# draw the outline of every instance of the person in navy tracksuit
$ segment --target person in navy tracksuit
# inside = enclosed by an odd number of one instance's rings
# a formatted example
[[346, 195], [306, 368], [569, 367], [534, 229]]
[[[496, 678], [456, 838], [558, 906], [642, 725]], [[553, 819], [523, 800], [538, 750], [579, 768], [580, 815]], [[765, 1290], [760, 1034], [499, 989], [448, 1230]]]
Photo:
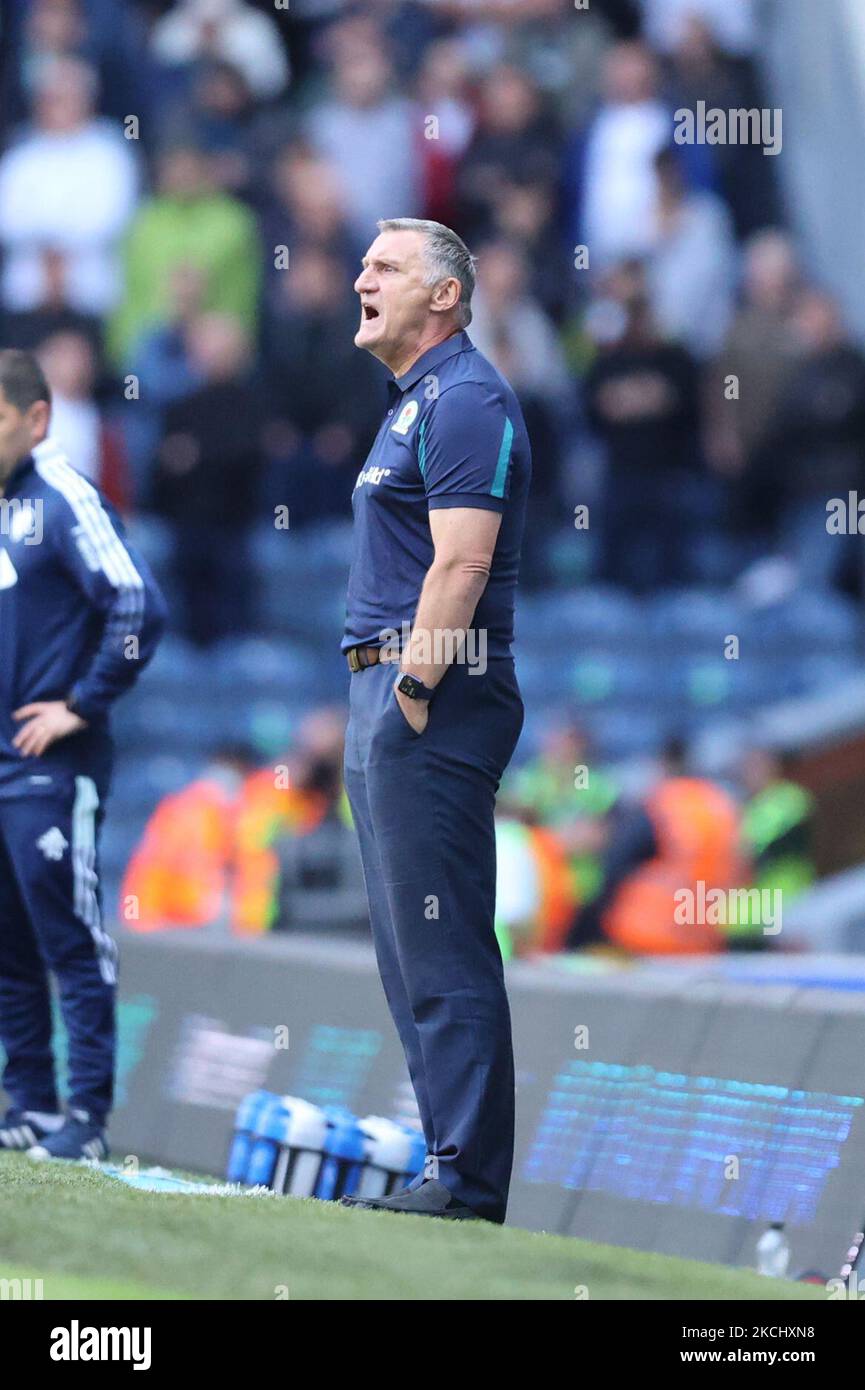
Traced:
[[[106, 1154], [105, 1128], [112, 1101], [115, 1054], [116, 948], [103, 923], [98, 866], [98, 840], [113, 757], [107, 716], [115, 699], [132, 685], [154, 651], [165, 623], [165, 605], [149, 570], [124, 539], [123, 527], [109, 505], [48, 437], [51, 393], [38, 363], [28, 352], [0, 351], [0, 1051], [7, 1058], [1, 1082], [12, 1106], [0, 1124], [0, 1148], [27, 1148], [34, 1157], [97, 1158]], [[61, 1113], [55, 1081], [49, 975], [54, 975], [69, 1048], [68, 1114]]]
[[374, 943], [385, 993], [405, 1052], [427, 1144], [426, 1169], [406, 1191], [383, 1199], [344, 1199], [349, 1204], [451, 1219], [505, 1220], [514, 1143], [514, 1073], [509, 1010], [495, 929], [495, 795], [522, 728], [523, 707], [511, 653], [516, 587], [531, 467], [529, 440], [515, 393], [466, 335], [474, 277], [473, 261], [461, 239], [438, 223], [397, 219], [382, 222], [355, 286], [361, 300], [361, 326], [355, 339], [393, 371], [386, 415], [353, 492], [354, 543], [343, 645], [352, 674], [345, 760], [346, 787], [360, 844]]

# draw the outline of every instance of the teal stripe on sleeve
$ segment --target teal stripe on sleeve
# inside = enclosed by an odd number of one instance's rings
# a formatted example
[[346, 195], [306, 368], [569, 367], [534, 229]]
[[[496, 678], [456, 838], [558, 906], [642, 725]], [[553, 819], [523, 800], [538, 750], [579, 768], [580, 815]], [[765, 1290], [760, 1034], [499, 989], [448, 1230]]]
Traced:
[[500, 498], [504, 498], [506, 480], [511, 458], [511, 453], [514, 434], [514, 428], [510, 418], [506, 418], [495, 474], [491, 490], [491, 495]]
[[426, 456], [426, 442], [425, 438], [426, 420], [421, 420], [419, 427], [418, 460], [418, 465], [422, 476], [425, 480]]

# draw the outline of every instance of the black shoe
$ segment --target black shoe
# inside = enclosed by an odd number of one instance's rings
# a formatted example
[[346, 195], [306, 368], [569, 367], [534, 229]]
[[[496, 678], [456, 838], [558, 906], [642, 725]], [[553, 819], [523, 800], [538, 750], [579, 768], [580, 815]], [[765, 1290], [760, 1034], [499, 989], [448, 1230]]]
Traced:
[[[373, 1201], [379, 1201], [379, 1198], [367, 1198], [357, 1195], [345, 1195], [340, 1200], [341, 1204], [347, 1206], [364, 1206]], [[389, 1195], [390, 1198], [397, 1197], [404, 1197], [416, 1189], [406, 1186], [395, 1191]]]
[[458, 1202], [445, 1185], [435, 1180], [428, 1180], [416, 1189], [406, 1189], [389, 1197], [375, 1198], [360, 1198], [342, 1197], [341, 1204], [357, 1208], [386, 1211], [401, 1214], [428, 1216], [449, 1220], [484, 1220], [470, 1208]]

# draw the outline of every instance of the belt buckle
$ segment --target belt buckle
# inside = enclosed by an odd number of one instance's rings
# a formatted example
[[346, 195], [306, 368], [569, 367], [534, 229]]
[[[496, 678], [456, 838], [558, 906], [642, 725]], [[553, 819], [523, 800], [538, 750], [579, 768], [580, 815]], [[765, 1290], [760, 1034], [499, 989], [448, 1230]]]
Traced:
[[347, 659], [349, 668], [352, 673], [356, 673], [362, 669], [360, 662], [357, 648], [350, 648], [347, 653]]

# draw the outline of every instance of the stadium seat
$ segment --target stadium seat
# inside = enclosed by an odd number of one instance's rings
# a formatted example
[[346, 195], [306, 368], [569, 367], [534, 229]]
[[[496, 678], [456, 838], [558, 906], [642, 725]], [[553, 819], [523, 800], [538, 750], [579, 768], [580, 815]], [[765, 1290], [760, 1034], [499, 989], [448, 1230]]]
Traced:
[[286, 689], [298, 688], [307, 683], [306, 673], [311, 653], [303, 644], [260, 637], [248, 637], [237, 639], [227, 639], [215, 645], [209, 657], [211, 680], [218, 687], [229, 690], [236, 689], [238, 683], [253, 689], [269, 688], [276, 684]]
[[649, 705], [663, 702], [667, 696], [667, 674], [664, 665], [653, 658], [625, 649], [609, 654], [602, 649], [592, 648], [582, 652], [568, 664], [571, 699], [580, 707], [596, 705]]
[[130, 755], [118, 757], [112, 801], [114, 805], [146, 806], [148, 811], [162, 797], [187, 785], [197, 776], [203, 765], [202, 757], [189, 753], [170, 754], [162, 752], [148, 756]]
[[790, 653], [786, 659], [787, 665], [794, 688], [791, 693], [807, 695], [834, 689], [846, 680], [863, 674], [863, 662], [854, 651], [845, 650], [838, 652]]
[[126, 528], [129, 539], [142, 555], [162, 583], [170, 566], [172, 550], [171, 527], [162, 519], [153, 515], [139, 513], [126, 521]]
[[353, 539], [353, 530], [351, 521], [336, 520], [322, 523], [304, 532], [313, 561], [313, 573], [334, 575], [344, 573], [347, 580], [351, 559]]
[[274, 636], [315, 640], [321, 645], [329, 639], [337, 650], [345, 627], [345, 582], [325, 588], [306, 578], [289, 585], [282, 581], [266, 583], [258, 597], [260, 622], [265, 632]]
[[796, 649], [803, 655], [807, 653], [855, 651], [860, 645], [863, 625], [860, 613], [852, 602], [841, 595], [825, 591], [801, 591], [776, 604], [749, 612], [743, 623], [743, 635], [748, 634], [756, 644], [778, 651]]
[[298, 530], [278, 530], [269, 522], [257, 524], [253, 532], [251, 545], [253, 566], [259, 579], [263, 581], [295, 578], [317, 587], [324, 584], [346, 588], [351, 556], [351, 525], [340, 522], [323, 524]]
[[268, 520], [256, 524], [252, 531], [250, 539], [250, 550], [253, 569], [259, 577], [274, 576], [302, 575], [309, 559], [299, 536], [303, 533], [296, 533], [289, 530], [278, 529]]
[[673, 705], [683, 710], [722, 714], [733, 709], [749, 709], [782, 696], [787, 692], [779, 688], [774, 663], [765, 661], [726, 660], [720, 651], [711, 655], [689, 657], [682, 655], [670, 661], [666, 668], [669, 697]]
[[136, 690], [145, 689], [151, 692], [189, 691], [204, 688], [207, 679], [208, 657], [204, 652], [176, 633], [168, 632], [163, 637]]
[[743, 619], [741, 609], [733, 596], [727, 591], [708, 589], [690, 589], [658, 594], [647, 604], [646, 625], [650, 641], [656, 650], [679, 650], [692, 653], [698, 648], [707, 652], [717, 651], [722, 657], [725, 637], [741, 633]]
[[584, 584], [597, 565], [599, 547], [595, 536], [587, 530], [580, 531], [571, 526], [559, 531], [549, 540], [547, 552], [550, 578], [554, 584], [571, 586]]
[[521, 600], [517, 605], [516, 630], [518, 642], [535, 640], [554, 645], [556, 652], [564, 650], [576, 655], [583, 644], [588, 643], [614, 648], [618, 645], [642, 643], [646, 629], [641, 602], [611, 586], [588, 586], [565, 592], [554, 592]]
[[586, 721], [597, 756], [605, 761], [650, 755], [657, 751], [679, 724], [674, 711], [659, 709], [630, 710], [610, 708], [593, 711]]
[[220, 721], [218, 705], [206, 699], [191, 699], [188, 693], [182, 701], [163, 694], [128, 702], [122, 718], [116, 721], [116, 734], [120, 747], [157, 747], [171, 753], [208, 749], [224, 739], [224, 730]]

